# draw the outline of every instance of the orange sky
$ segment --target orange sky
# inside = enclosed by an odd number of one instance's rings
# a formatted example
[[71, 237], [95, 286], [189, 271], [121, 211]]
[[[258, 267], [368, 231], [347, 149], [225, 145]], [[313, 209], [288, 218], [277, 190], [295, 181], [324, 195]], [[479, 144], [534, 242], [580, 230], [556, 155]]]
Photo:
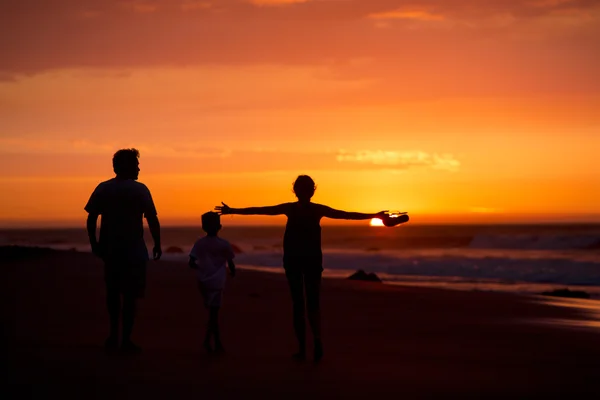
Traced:
[[[600, 221], [600, 49], [600, 2], [585, 0], [454, 0], [233, 0], [211, 1], [26, 0], [0, 3], [0, 160], [0, 225], [77, 224], [86, 216], [82, 208], [97, 182], [112, 177], [111, 156], [120, 147], [140, 148], [141, 181], [149, 185], [164, 224], [190, 223], [222, 200], [235, 207], [272, 204], [294, 200], [290, 185], [298, 174], [311, 174], [319, 185], [314, 200], [341, 209], [370, 212], [386, 209], [409, 211], [415, 222], [567, 220]], [[237, 216], [226, 223], [281, 221]]]

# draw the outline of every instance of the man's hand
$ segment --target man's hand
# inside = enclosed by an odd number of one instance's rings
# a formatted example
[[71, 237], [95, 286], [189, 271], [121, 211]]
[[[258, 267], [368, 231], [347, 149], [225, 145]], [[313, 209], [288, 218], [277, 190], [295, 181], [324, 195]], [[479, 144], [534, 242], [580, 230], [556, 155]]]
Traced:
[[103, 256], [101, 248], [98, 243], [92, 243], [91, 246], [92, 253], [96, 256], [101, 259], [103, 259]]
[[236, 269], [234, 261], [230, 259], [229, 261], [228, 259], [228, 265], [230, 273], [232, 278], [235, 277], [236, 273]]
[[231, 208], [223, 202], [222, 201], [222, 206], [217, 206], [216, 205], [215, 210], [222, 215], [231, 214]]
[[153, 259], [156, 261], [160, 260], [160, 259], [162, 255], [162, 250], [160, 245], [155, 245], [153, 249]]

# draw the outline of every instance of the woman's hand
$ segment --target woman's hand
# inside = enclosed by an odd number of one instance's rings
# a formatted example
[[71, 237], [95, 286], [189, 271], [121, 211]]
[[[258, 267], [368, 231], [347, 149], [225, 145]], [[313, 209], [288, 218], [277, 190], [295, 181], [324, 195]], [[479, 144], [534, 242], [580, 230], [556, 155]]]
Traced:
[[378, 218], [382, 220], [382, 221], [386, 218], [388, 217], [388, 212], [387, 210], [385, 211], [380, 211], [379, 213], [375, 214], [374, 218]]
[[222, 206], [216, 206], [215, 209], [218, 213], [222, 215], [231, 214], [231, 208], [223, 202], [222, 201]]

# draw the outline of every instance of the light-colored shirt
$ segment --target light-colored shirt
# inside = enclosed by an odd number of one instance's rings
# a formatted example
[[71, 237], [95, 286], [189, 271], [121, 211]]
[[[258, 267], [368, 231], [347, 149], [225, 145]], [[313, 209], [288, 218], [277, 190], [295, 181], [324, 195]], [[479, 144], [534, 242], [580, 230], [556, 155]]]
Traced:
[[196, 241], [189, 255], [194, 259], [197, 267], [196, 273], [199, 281], [208, 288], [217, 290], [224, 288], [226, 279], [226, 269], [228, 260], [234, 259], [234, 253], [229, 242], [216, 236], [205, 236]]
[[101, 215], [101, 220], [99, 244], [103, 252], [108, 259], [114, 258], [126, 261], [135, 261], [148, 260], [148, 252], [144, 240], [143, 217], [156, 216], [157, 212], [149, 190], [144, 184], [131, 179], [120, 179], [114, 178], [98, 184], [84, 209], [91, 214]]

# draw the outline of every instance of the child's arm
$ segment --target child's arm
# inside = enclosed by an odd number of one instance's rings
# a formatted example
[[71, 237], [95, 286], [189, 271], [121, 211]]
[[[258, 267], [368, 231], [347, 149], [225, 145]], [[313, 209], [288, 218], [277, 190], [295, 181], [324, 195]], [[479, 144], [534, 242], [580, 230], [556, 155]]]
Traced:
[[337, 210], [327, 206], [321, 206], [322, 208], [323, 216], [328, 218], [335, 219], [358, 220], [363, 220], [375, 218], [385, 218], [386, 214], [386, 211], [382, 211], [378, 213], [368, 213], [350, 212], [339, 210]]
[[226, 262], [228, 262], [228, 266], [230, 271], [231, 276], [234, 277], [235, 277], [236, 273], [236, 267], [234, 261], [231, 259], [230, 259]]
[[190, 256], [188, 262], [188, 266], [193, 269], [197, 269], [198, 268], [196, 264], [196, 259], [194, 257]]
[[219, 212], [223, 215], [231, 214], [246, 215], [267, 215], [271, 216], [280, 215], [285, 215], [289, 208], [289, 203], [285, 203], [274, 206], [259, 207], [237, 208], [232, 208], [222, 202], [222, 206], [216, 206], [215, 210]]

